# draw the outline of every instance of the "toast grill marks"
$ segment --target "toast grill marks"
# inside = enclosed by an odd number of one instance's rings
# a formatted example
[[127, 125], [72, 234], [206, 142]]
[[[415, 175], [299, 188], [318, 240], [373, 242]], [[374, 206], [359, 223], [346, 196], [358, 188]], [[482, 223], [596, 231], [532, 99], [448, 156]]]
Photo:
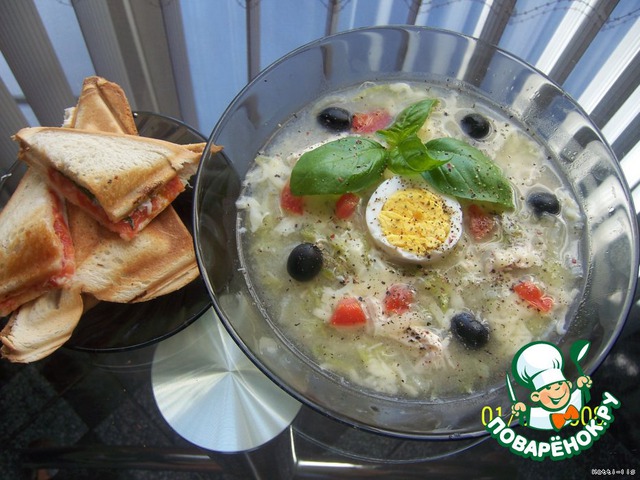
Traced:
[[137, 135], [138, 133], [129, 103], [123, 91], [119, 85], [96, 76], [85, 78], [80, 96], [76, 107], [68, 109], [71, 117], [64, 125], [73, 128], [79, 128], [89, 130]]
[[0, 316], [5, 316], [23, 304], [52, 289], [59, 287], [67, 282], [73, 274], [75, 268], [74, 251], [67, 223], [64, 204], [57, 194], [51, 191], [38, 173], [29, 168], [11, 199], [0, 214]]
[[70, 230], [75, 242], [77, 266], [74, 282], [83, 292], [88, 293], [103, 301], [126, 303], [146, 301], [179, 288], [197, 277], [198, 272], [191, 236], [173, 208], [164, 211], [139, 235], [129, 241], [124, 241], [115, 234], [107, 231], [80, 209], [71, 204], [68, 208]]
[[[109, 229], [118, 233], [125, 239], [130, 239], [184, 190], [187, 180], [195, 172], [201, 154], [169, 142], [130, 135], [103, 133], [74, 129], [37, 127], [22, 129], [13, 137], [20, 142], [19, 158], [29, 164], [47, 172], [54, 187], [70, 201], [83, 208]], [[96, 213], [103, 208], [104, 214]]]
[[[124, 92], [120, 86], [101, 77], [93, 76], [86, 78], [76, 107], [69, 108], [66, 112], [68, 116], [63, 126], [86, 130], [139, 135], [131, 108]], [[164, 206], [171, 208], [167, 203], [171, 203], [184, 188], [180, 189], [176, 179], [162, 189], [169, 194], [161, 192], [153, 197], [150, 202], [145, 202], [125, 220], [117, 223], [115, 227], [110, 230], [130, 240], [135, 232], [139, 232], [144, 225], [149, 223], [147, 219], [154, 216], [152, 212], [161, 210]], [[108, 225], [108, 219], [104, 210], [96, 207], [96, 203], [88, 191], [79, 190], [87, 195], [79, 195], [78, 201], [86, 204], [86, 208], [95, 209], [94, 217], [103, 218], [102, 225]], [[200, 145], [188, 145], [184, 147], [198, 154], [202, 154], [202, 148], [197, 149]], [[73, 180], [65, 178], [59, 181], [66, 183]]]

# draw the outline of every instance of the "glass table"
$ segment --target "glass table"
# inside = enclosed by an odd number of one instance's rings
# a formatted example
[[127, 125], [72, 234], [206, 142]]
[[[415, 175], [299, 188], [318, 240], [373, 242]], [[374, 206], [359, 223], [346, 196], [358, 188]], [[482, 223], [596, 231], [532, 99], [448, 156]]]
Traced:
[[[175, 336], [153, 345], [121, 352], [94, 353], [63, 349], [37, 365], [2, 365], [0, 403], [3, 413], [3, 450], [0, 474], [38, 472], [44, 478], [288, 478], [422, 478], [433, 475], [442, 478], [467, 476], [493, 478], [585, 478], [602, 469], [640, 473], [639, 389], [640, 357], [637, 347], [640, 337], [640, 312], [636, 304], [618, 342], [600, 368], [593, 375], [592, 398], [599, 398], [605, 390], [614, 393], [622, 402], [608, 431], [587, 451], [563, 462], [537, 462], [515, 456], [488, 436], [474, 439], [433, 442], [398, 439], [358, 430], [321, 415], [303, 405], [261, 405], [262, 401], [282, 400], [279, 392], [271, 392], [272, 398], [247, 398], [257, 390], [243, 389], [239, 377], [253, 375], [241, 359], [218, 368], [237, 386], [228, 399], [217, 395], [218, 403], [209, 405], [212, 413], [192, 416], [192, 425], [172, 427], [171, 402], [161, 393], [167, 358], [189, 349], [194, 352], [193, 339], [211, 337], [200, 343], [205, 346], [215, 337], [224, 348], [228, 348], [212, 312], [208, 312]], [[172, 395], [174, 403], [199, 406], [198, 394], [212, 394], [185, 387], [190, 382], [207, 381], [200, 370], [194, 369]], [[247, 441], [241, 429], [259, 429], [265, 413], [282, 415], [273, 427], [263, 424], [265, 436]], [[194, 431], [211, 429], [212, 439], [188, 438]], [[238, 408], [234, 419], [225, 418], [227, 401]], [[203, 352], [201, 358], [211, 358], [211, 352]], [[253, 405], [258, 412], [240, 408]], [[198, 446], [207, 442], [215, 449]]]

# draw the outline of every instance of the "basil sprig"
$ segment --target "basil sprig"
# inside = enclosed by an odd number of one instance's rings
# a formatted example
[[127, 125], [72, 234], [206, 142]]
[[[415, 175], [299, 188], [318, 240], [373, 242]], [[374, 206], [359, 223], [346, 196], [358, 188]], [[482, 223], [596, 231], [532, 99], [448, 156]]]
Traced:
[[511, 187], [498, 166], [478, 149], [461, 140], [450, 138], [440, 138], [423, 143], [417, 134], [426, 121], [436, 103], [434, 99], [426, 99], [411, 105], [401, 112], [390, 127], [375, 133], [386, 141], [386, 146], [373, 140], [358, 136], [348, 136], [329, 142], [303, 154], [293, 168], [290, 180], [290, 190], [295, 195], [339, 194], [362, 191], [380, 181], [386, 168], [397, 175], [421, 175], [428, 182], [443, 193], [454, 197], [484, 202], [509, 209], [513, 208]]

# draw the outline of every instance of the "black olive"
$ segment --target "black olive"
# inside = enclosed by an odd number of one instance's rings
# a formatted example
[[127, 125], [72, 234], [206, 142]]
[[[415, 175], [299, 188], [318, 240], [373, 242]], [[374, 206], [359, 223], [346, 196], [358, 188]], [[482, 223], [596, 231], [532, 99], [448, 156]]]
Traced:
[[338, 132], [349, 130], [351, 127], [351, 114], [346, 109], [338, 107], [327, 107], [318, 114], [318, 120], [321, 125], [330, 130]]
[[294, 248], [289, 255], [287, 263], [287, 270], [290, 276], [294, 279], [302, 282], [311, 280], [321, 271], [323, 264], [323, 256], [321, 250], [317, 245], [310, 243], [302, 243]]
[[470, 349], [478, 349], [482, 347], [487, 343], [489, 336], [489, 332], [488, 327], [481, 322], [477, 320], [473, 314], [467, 311], [458, 313], [451, 318], [451, 330], [456, 338], [466, 347]]
[[539, 191], [537, 192], [533, 192], [527, 197], [527, 202], [534, 212], [536, 216], [540, 217], [543, 213], [547, 213], [555, 215], [559, 214], [560, 210], [560, 204], [556, 195], [550, 192]]
[[471, 113], [462, 118], [461, 123], [462, 130], [469, 136], [472, 138], [480, 140], [488, 136], [491, 131], [491, 124], [485, 117], [477, 113]]

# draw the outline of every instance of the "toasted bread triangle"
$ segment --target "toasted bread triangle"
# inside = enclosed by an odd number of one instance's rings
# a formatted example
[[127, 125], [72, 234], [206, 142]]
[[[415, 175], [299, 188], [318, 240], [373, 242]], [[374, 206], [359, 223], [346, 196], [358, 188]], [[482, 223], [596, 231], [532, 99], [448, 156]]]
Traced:
[[134, 135], [138, 134], [137, 129], [129, 103], [125, 94], [120, 86], [103, 78], [95, 76], [85, 78], [80, 96], [76, 107], [69, 109], [70, 117], [64, 125], [70, 128], [78, 128], [86, 130], [119, 133]]
[[104, 210], [110, 221], [117, 222], [127, 217], [153, 194], [178, 175], [186, 181], [195, 171], [200, 158], [199, 154], [179, 145], [161, 140], [124, 134], [100, 132], [59, 127], [33, 127], [20, 130], [14, 137], [20, 144], [19, 158], [48, 175], [53, 168], [88, 192]]
[[63, 204], [56, 194], [51, 191], [42, 177], [34, 169], [29, 169], [19, 184], [14, 194], [0, 214], [0, 316], [6, 315], [22, 304], [55, 287], [57, 283], [52, 280], [60, 274], [65, 266], [65, 246], [57, 232], [57, 228], [65, 228]]

